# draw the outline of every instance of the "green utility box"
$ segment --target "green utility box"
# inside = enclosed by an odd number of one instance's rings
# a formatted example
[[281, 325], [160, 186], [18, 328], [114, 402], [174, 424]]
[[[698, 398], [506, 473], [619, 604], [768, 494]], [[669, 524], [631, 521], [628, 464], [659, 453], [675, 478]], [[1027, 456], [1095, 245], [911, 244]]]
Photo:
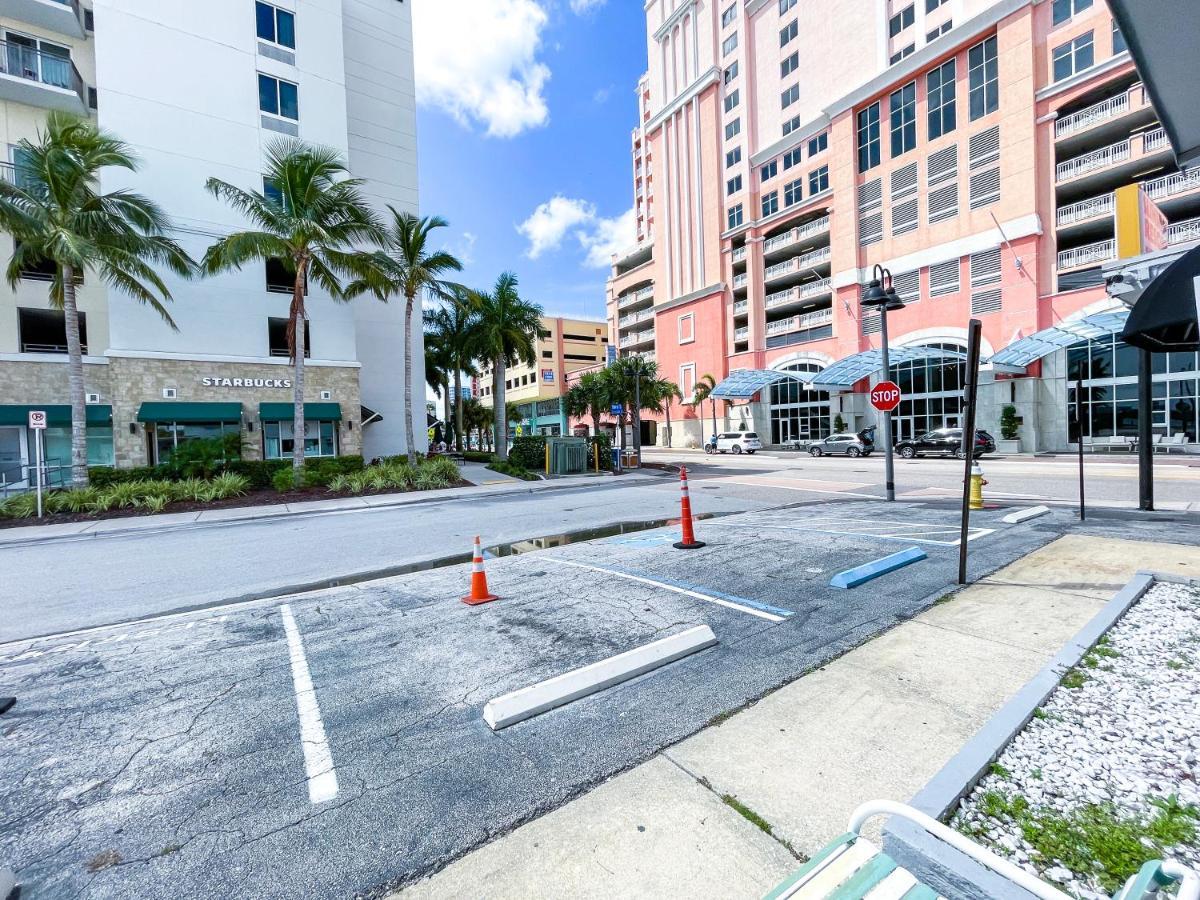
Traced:
[[587, 439], [575, 437], [550, 437], [546, 439], [549, 452], [549, 475], [563, 475], [580, 474], [586, 472], [589, 466], [589, 445]]

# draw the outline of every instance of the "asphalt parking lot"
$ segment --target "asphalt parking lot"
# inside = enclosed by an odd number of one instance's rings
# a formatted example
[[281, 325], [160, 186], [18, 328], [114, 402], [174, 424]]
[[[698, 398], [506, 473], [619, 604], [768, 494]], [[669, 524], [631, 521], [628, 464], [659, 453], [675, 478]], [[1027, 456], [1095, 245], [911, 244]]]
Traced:
[[[469, 568], [461, 566], [58, 637], [0, 645], [0, 694], [16, 694], [19, 705], [0, 720], [0, 863], [16, 870], [26, 897], [310, 897], [372, 895], [419, 876], [614, 774], [927, 607], [956, 579], [958, 525], [954, 510], [930, 504], [833, 501], [700, 521], [701, 551], [674, 551], [675, 529], [640, 532], [489, 561], [488, 580], [503, 600], [474, 608], [463, 604]], [[480, 718], [486, 700], [700, 624], [709, 624], [720, 644], [606, 691], [493, 733]], [[987, 573], [1056, 537], [1068, 514], [1061, 512], [1019, 526], [1003, 525], [1001, 509], [973, 515], [971, 572]], [[834, 573], [918, 545], [929, 558], [848, 592], [829, 586]]]

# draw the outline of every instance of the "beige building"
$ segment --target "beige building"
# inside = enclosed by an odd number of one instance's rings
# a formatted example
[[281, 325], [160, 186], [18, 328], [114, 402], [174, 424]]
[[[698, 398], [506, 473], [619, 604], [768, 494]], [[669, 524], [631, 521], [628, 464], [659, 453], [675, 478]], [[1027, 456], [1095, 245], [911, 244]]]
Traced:
[[[519, 427], [521, 434], [561, 435], [568, 432], [567, 414], [561, 402], [569, 373], [605, 362], [609, 353], [608, 324], [602, 319], [578, 319], [543, 316], [537, 341], [535, 366], [520, 364], [506, 372], [505, 401], [520, 406], [522, 417]], [[492, 406], [492, 372], [487, 368], [480, 377], [476, 394], [484, 405]]]

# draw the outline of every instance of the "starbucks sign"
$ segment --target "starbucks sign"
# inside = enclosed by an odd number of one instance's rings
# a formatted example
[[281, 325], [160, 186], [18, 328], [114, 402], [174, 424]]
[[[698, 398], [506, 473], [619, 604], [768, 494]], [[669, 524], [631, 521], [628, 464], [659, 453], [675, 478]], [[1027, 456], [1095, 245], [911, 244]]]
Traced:
[[231, 388], [268, 388], [285, 389], [293, 387], [291, 379], [264, 378], [249, 378], [208, 376], [201, 379], [202, 385], [206, 387]]

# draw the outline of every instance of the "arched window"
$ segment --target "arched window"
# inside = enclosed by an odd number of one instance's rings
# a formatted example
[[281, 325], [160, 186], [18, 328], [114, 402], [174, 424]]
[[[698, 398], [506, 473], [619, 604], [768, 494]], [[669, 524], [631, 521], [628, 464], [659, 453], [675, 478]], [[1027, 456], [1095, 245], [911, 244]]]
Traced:
[[[789, 378], [775, 383], [771, 387], [771, 443], [778, 445], [794, 440], [814, 440], [828, 436], [831, 432], [830, 397], [828, 392], [811, 390], [806, 383], [798, 378]], [[819, 373], [824, 368], [816, 363], [798, 362], [782, 366], [780, 371], [809, 375]]]

